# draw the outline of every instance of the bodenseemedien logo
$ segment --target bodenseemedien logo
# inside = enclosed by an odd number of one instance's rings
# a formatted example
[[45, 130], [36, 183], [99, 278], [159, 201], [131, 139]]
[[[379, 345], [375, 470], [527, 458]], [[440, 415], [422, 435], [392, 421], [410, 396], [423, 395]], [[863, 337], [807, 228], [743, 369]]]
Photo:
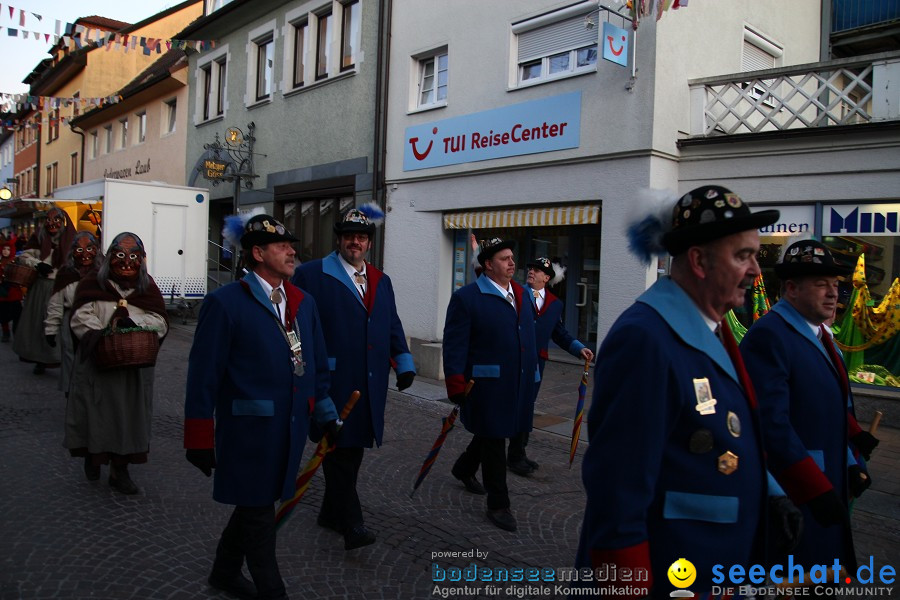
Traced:
[[678, 558], [669, 568], [667, 572], [668, 579], [673, 586], [680, 589], [675, 590], [670, 593], [670, 597], [677, 598], [686, 598], [694, 596], [693, 592], [687, 589], [696, 579], [697, 572], [693, 564], [685, 558]]

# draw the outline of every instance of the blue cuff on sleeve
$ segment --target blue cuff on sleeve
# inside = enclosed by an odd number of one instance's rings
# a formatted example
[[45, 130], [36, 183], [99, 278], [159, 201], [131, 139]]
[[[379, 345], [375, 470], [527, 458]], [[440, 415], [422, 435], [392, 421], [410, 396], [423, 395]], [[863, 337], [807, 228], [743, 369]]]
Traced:
[[568, 350], [569, 353], [574, 356], [580, 358], [581, 352], [586, 346], [577, 339], [573, 341]]
[[316, 401], [314, 408], [314, 417], [317, 424], [322, 425], [338, 418], [338, 414], [332, 399], [328, 396], [327, 396]]
[[396, 364], [395, 370], [397, 374], [408, 372], [416, 373], [412, 355], [409, 353], [403, 353], [394, 357]]

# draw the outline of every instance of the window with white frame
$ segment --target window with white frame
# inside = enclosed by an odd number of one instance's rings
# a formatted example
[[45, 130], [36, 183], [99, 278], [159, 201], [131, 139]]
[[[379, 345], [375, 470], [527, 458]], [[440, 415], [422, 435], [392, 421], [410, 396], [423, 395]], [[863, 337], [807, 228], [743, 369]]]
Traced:
[[112, 124], [104, 126], [105, 138], [105, 153], [108, 154], [113, 151], [113, 137]]
[[146, 141], [147, 121], [147, 116], [146, 111], [142, 111], [136, 114], [137, 127], [138, 127], [136, 139], [136, 144], [144, 143]]
[[246, 48], [248, 69], [246, 73], [247, 83], [245, 102], [248, 106], [257, 103], [261, 103], [270, 100], [276, 87], [274, 83], [274, 54], [276, 42], [276, 21], [273, 19], [249, 31]]
[[327, 11], [320, 13], [316, 15], [317, 29], [315, 68], [315, 76], [316, 80], [322, 79], [327, 77], [329, 73], [329, 69], [333, 29], [333, 15], [330, 6]]
[[50, 195], [58, 188], [58, 162], [54, 162], [46, 166], [45, 194]]
[[312, 10], [294, 9], [286, 13], [286, 24], [281, 31], [285, 39], [282, 88], [286, 93], [342, 73], [354, 72], [362, 59], [361, 44], [361, 0], [333, 0]]
[[224, 45], [202, 57], [195, 72], [196, 87], [194, 123], [198, 124], [224, 116], [227, 107], [226, 90], [228, 54], [228, 45]]
[[258, 101], [269, 98], [271, 94], [273, 68], [274, 50], [274, 43], [270, 34], [268, 37], [256, 43], [256, 95], [255, 99]]
[[353, 69], [356, 63], [359, 50], [360, 4], [358, 0], [354, 0], [342, 4], [341, 9], [342, 16], [341, 39], [341, 57], [340, 70], [345, 71]]
[[445, 48], [428, 56], [421, 58], [417, 61], [418, 72], [418, 92], [417, 107], [441, 106], [446, 104], [448, 87], [448, 54]]
[[127, 147], [128, 131], [128, 117], [119, 120], [120, 127], [119, 129], [120, 133], [119, 140], [119, 148], [123, 149]]
[[292, 23], [291, 28], [293, 46], [292, 53], [291, 84], [290, 89], [298, 88], [303, 86], [307, 72], [306, 69], [306, 64], [309, 47], [309, 27], [307, 18], [301, 21]]
[[588, 22], [595, 23], [599, 21], [599, 11], [595, 2], [582, 2], [575, 5], [513, 24], [512, 29], [516, 51], [515, 76], [510, 78], [513, 85], [533, 84], [584, 73], [597, 71], [599, 28], [586, 26]]
[[99, 137], [99, 131], [95, 130], [91, 132], [90, 144], [91, 154], [91, 158], [95, 159], [99, 156], [100, 152]]
[[[783, 54], [783, 46], [775, 41], [750, 27], [745, 25], [743, 33], [744, 38], [743, 43], [741, 62], [742, 71], [752, 71], [775, 68], [780, 65]], [[753, 99], [765, 98], [761, 103], [767, 106], [774, 107], [776, 102], [774, 98], [767, 95], [767, 90], [774, 91], [771, 87], [775, 80], [762, 80], [762, 85], [758, 84], [750, 85], [749, 83], [744, 85], [745, 90], [750, 87], [749, 94]]]
[[177, 102], [174, 98], [163, 103], [163, 134], [173, 133], [176, 130]]

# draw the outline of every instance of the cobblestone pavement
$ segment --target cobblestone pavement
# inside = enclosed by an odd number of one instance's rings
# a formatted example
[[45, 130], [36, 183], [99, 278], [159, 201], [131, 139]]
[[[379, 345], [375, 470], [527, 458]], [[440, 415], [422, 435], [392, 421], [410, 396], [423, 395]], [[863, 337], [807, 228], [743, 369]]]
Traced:
[[[142, 493], [131, 498], [112, 492], [106, 482], [107, 468], [98, 483], [85, 481], [79, 460], [70, 458], [61, 445], [65, 400], [57, 388], [57, 369], [38, 377], [11, 352], [10, 344], [0, 344], [0, 541], [0, 599], [177, 599], [230, 598], [209, 588], [206, 581], [217, 539], [231, 509], [211, 501], [211, 482], [184, 460], [182, 446], [183, 390], [192, 329], [176, 324], [161, 350], [156, 375], [156, 401], [150, 462], [130, 469]], [[537, 411], [542, 428], [531, 435], [527, 453], [542, 465], [532, 478], [509, 475], [512, 505], [520, 527], [517, 533], [504, 532], [487, 523], [483, 498], [469, 494], [449, 473], [451, 463], [471, 438], [461, 427], [452, 431], [433, 470], [411, 500], [408, 494], [422, 461], [440, 428], [440, 418], [449, 412], [441, 382], [418, 379], [408, 393], [389, 392], [384, 446], [366, 452], [359, 487], [367, 523], [379, 536], [375, 545], [345, 553], [341, 537], [314, 524], [323, 489], [320, 474], [278, 537], [279, 562], [289, 595], [295, 599], [415, 599], [436, 597], [431, 564], [447, 567], [567, 567], [573, 563], [584, 500], [578, 466], [586, 444], [581, 445], [574, 469], [568, 470], [568, 432], [581, 366], [549, 362]], [[900, 454], [900, 434], [886, 427], [872, 467], [876, 484], [857, 504], [854, 516], [859, 556], [900, 567], [900, 476], [896, 468]], [[503, 583], [495, 596], [482, 584], [440, 586], [467, 597], [560, 597], [551, 585], [542, 590]], [[464, 553], [454, 557], [437, 553]]]

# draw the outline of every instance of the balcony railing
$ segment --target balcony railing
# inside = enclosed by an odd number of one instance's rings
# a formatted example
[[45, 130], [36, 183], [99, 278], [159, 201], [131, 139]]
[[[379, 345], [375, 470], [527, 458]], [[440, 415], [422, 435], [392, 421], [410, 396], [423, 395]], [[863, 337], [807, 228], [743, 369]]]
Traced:
[[691, 135], [696, 136], [713, 136], [854, 124], [900, 119], [900, 51], [789, 67], [733, 74], [725, 76], [693, 80], [689, 82], [691, 97]]
[[900, 19], [900, 4], [895, 0], [832, 0], [832, 24], [831, 31], [834, 33], [885, 23], [890, 21]]

